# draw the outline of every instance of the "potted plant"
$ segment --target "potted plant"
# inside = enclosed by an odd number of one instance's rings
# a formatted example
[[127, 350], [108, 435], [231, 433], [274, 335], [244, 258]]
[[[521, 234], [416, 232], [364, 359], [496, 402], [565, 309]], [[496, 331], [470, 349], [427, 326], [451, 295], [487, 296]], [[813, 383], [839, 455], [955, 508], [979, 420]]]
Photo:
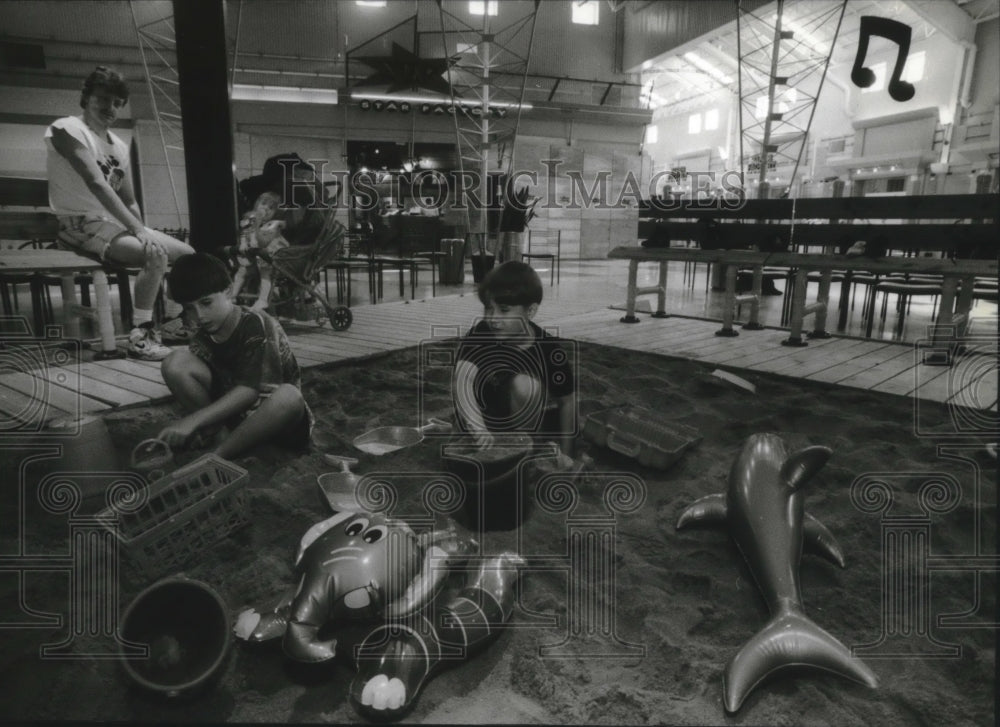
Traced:
[[498, 248], [502, 262], [519, 258], [524, 245], [524, 237], [528, 224], [535, 214], [534, 206], [538, 203], [538, 198], [531, 196], [527, 184], [517, 189], [509, 180], [504, 189], [503, 201], [498, 232]]

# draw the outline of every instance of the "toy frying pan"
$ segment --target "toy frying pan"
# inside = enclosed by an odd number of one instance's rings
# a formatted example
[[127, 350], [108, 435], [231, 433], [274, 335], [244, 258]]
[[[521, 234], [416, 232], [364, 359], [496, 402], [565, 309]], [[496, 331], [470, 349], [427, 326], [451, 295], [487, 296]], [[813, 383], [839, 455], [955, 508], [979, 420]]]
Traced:
[[353, 440], [353, 445], [360, 450], [373, 455], [380, 456], [421, 442], [424, 438], [424, 433], [428, 431], [447, 432], [451, 430], [451, 423], [439, 419], [431, 418], [426, 425], [421, 427], [385, 426], [374, 429], [359, 436]]
[[358, 463], [358, 459], [325, 454], [322, 457], [329, 463], [339, 465], [340, 471], [321, 474], [317, 478], [317, 484], [324, 499], [332, 510], [339, 512], [345, 511], [356, 512], [362, 509], [356, 498], [356, 486], [360, 478], [350, 471], [350, 466]]

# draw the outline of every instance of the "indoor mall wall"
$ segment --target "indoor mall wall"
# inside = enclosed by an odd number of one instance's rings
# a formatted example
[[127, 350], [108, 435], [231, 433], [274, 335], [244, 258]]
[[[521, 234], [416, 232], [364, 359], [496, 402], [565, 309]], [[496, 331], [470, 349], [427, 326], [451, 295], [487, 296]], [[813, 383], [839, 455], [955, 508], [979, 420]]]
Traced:
[[[975, 179], [984, 169], [996, 171], [996, 152], [1000, 147], [1000, 109], [1000, 84], [996, 70], [1000, 65], [1000, 20], [995, 19], [976, 26], [974, 59], [968, 97], [961, 98], [962, 47], [939, 33], [927, 38], [915, 39], [910, 53], [925, 52], [925, 72], [913, 98], [902, 104], [891, 99], [886, 92], [868, 93], [839, 79], [850, 69], [842, 68], [828, 75], [818, 100], [800, 168], [800, 178], [819, 180], [833, 176], [846, 177], [850, 164], [829, 164], [828, 159], [887, 156], [922, 160], [913, 185], [927, 193], [968, 193], [975, 190]], [[738, 161], [739, 127], [736, 95], [723, 90], [676, 114], [667, 106], [654, 111], [654, 122], [658, 127], [658, 142], [646, 146], [656, 171], [684, 165], [689, 169], [718, 171]], [[959, 108], [948, 153], [949, 165], [947, 174], [934, 175], [929, 164], [942, 158], [946, 130], [941, 111], [957, 103]], [[717, 108], [720, 118], [718, 129], [692, 134], [688, 130], [689, 116]], [[871, 129], [878, 128], [878, 137], [895, 141], [894, 149], [875, 150], [871, 143]], [[887, 61], [891, 67], [893, 52], [891, 47], [871, 57], [871, 62]], [[933, 116], [930, 126], [918, 123], [920, 132], [913, 134], [914, 120]], [[845, 149], [834, 154], [831, 148]], [[988, 156], [990, 148], [994, 153], [991, 161]]]

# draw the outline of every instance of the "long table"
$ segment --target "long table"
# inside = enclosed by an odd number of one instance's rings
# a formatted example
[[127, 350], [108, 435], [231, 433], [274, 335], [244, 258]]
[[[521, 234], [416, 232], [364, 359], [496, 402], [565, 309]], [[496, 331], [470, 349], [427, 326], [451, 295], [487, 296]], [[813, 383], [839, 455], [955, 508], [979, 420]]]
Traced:
[[[107, 276], [100, 262], [68, 251], [54, 250], [2, 250], [0, 254], [0, 277], [5, 273], [16, 275], [52, 275], [60, 278], [68, 336], [79, 339], [79, 318], [82, 314], [96, 317], [101, 346], [98, 358], [118, 357], [115, 338]], [[91, 274], [94, 286], [96, 305], [92, 309], [79, 305], [77, 298], [74, 277], [80, 273]], [[44, 318], [41, 305], [33, 289], [33, 310], [36, 335], [42, 335]]]
[[[724, 304], [723, 328], [718, 335], [736, 335], [732, 327], [735, 303], [745, 300], [755, 304], [754, 294], [759, 298], [761, 273], [764, 266], [796, 268], [799, 272], [793, 294], [788, 345], [806, 345], [801, 336], [804, 317], [812, 313], [816, 315], [813, 337], [826, 337], [825, 324], [831, 278], [833, 270], [862, 271], [878, 274], [898, 273], [942, 276], [942, 293], [933, 338], [934, 344], [958, 341], [964, 335], [973, 299], [974, 280], [978, 276], [998, 276], [997, 259], [954, 260], [937, 258], [888, 256], [880, 258], [854, 257], [826, 254], [770, 253], [741, 250], [706, 250], [686, 248], [651, 248], [620, 246], [610, 251], [607, 258], [629, 260], [628, 290], [624, 323], [635, 323], [635, 296], [655, 292], [658, 296], [658, 306], [654, 316], [666, 318], [665, 303], [667, 263], [671, 261], [715, 263], [726, 268], [726, 300]], [[637, 287], [637, 269], [640, 262], [652, 262], [660, 265], [658, 284], [647, 288]], [[754, 293], [742, 296], [736, 294], [736, 270], [741, 267], [753, 268], [754, 274]], [[819, 300], [814, 304], [806, 304], [806, 273], [810, 271], [821, 272]], [[750, 321], [756, 322], [755, 309]]]

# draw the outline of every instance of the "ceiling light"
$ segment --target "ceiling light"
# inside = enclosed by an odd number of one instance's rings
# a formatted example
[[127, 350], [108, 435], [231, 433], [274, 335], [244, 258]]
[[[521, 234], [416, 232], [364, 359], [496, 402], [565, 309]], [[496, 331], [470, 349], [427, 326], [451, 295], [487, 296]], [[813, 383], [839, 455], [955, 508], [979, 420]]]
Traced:
[[682, 57], [700, 70], [706, 73], [720, 83], [727, 86], [733, 83], [734, 79], [721, 71], [713, 65], [696, 54], [692, 52], [685, 52]]
[[[451, 104], [452, 98], [445, 96], [421, 96], [415, 95], [411, 96], [396, 94], [387, 94], [360, 92], [351, 92], [351, 100], [404, 101], [414, 103]], [[534, 107], [529, 103], [518, 104], [514, 102], [492, 100], [487, 104], [491, 107], [508, 108], [515, 108], [519, 107], [523, 110], [530, 110]], [[454, 103], [458, 105], [482, 108], [482, 101], [469, 99], [455, 98]]]
[[338, 93], [336, 89], [313, 88], [255, 85], [251, 84], [233, 84], [231, 100], [288, 103], [310, 103], [334, 105], [338, 103]]

